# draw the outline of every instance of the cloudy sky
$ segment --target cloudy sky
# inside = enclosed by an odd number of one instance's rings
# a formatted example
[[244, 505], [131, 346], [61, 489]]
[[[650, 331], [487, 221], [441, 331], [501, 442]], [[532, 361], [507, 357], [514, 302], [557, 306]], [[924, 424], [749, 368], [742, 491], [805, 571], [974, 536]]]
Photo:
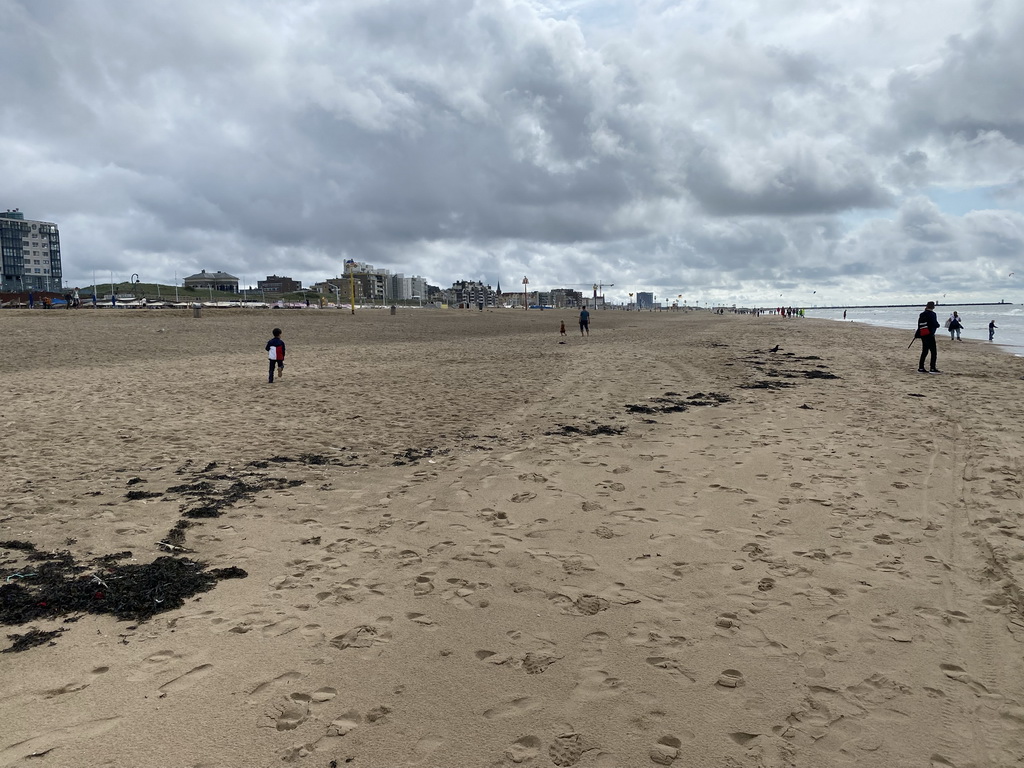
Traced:
[[610, 299], [640, 290], [691, 302], [819, 304], [927, 299], [1024, 301], [1024, 2], [1005, 0], [192, 0], [0, 0], [0, 205], [60, 225], [65, 278], [70, 286], [113, 277], [169, 283], [201, 269], [230, 271], [248, 285], [274, 272], [310, 283], [337, 274], [348, 257], [448, 286], [455, 279], [479, 279], [517, 291], [524, 275], [538, 288], [604, 283]]

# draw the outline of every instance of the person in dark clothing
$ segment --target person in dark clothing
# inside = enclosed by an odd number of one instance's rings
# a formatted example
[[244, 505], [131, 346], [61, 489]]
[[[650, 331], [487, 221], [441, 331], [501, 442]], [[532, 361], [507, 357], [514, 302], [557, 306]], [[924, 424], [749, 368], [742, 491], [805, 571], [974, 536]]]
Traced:
[[590, 312], [585, 308], [580, 312], [579, 319], [579, 323], [581, 332], [581, 336], [585, 335], [589, 336]]
[[[936, 368], [937, 350], [935, 332], [941, 326], [934, 311], [935, 303], [930, 300], [919, 316], [916, 336], [922, 340], [922, 350], [920, 355], [918, 372], [937, 374], [942, 373]], [[925, 369], [925, 359], [930, 354], [930, 366], [928, 370]]]
[[268, 352], [269, 365], [268, 378], [268, 383], [274, 383], [275, 367], [279, 378], [283, 376], [283, 372], [285, 352], [285, 344], [281, 338], [282, 332], [280, 328], [274, 328], [272, 332], [274, 336], [267, 343], [265, 348]]
[[994, 320], [990, 321], [988, 328], [989, 330], [989, 341], [993, 341], [995, 331], [998, 327]]

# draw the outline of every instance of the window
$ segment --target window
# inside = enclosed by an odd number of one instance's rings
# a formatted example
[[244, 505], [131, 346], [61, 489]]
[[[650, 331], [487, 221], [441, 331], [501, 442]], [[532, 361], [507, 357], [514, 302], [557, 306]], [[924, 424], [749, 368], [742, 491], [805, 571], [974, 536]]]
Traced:
[[34, 273], [38, 274], [39, 273], [42, 271], [38, 268], [35, 268], [34, 271]]

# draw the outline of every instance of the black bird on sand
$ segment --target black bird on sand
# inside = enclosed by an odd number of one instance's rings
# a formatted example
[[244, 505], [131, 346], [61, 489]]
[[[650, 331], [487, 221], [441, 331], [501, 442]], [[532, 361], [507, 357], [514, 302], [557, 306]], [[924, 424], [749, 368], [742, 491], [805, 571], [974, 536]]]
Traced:
[[780, 350], [780, 345], [776, 345], [775, 347], [768, 351], [773, 353], [776, 352]]

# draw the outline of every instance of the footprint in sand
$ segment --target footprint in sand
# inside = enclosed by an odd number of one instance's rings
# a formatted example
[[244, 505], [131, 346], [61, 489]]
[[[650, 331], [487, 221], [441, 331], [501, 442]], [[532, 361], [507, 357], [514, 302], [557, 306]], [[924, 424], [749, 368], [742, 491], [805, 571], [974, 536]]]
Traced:
[[548, 755], [552, 763], [561, 768], [577, 765], [584, 751], [582, 737], [577, 732], [561, 734], [553, 740], [548, 749]]
[[304, 694], [294, 693], [287, 697], [284, 701], [272, 715], [268, 715], [273, 721], [277, 731], [293, 730], [307, 720], [309, 716], [311, 697]]
[[672, 736], [664, 736], [650, 749], [649, 756], [652, 762], [659, 765], [671, 765], [678, 757], [682, 744], [680, 740]]
[[376, 623], [356, 626], [344, 633], [333, 638], [329, 641], [332, 646], [342, 650], [352, 648], [367, 648], [388, 643], [392, 638], [392, 634], [385, 629], [392, 621], [392, 617], [388, 616], [377, 617]]
[[604, 632], [598, 631], [587, 634], [582, 640], [583, 660], [585, 664], [595, 664], [600, 661], [610, 641], [610, 636]]
[[488, 590], [491, 585], [483, 582], [475, 583], [459, 578], [451, 578], [446, 581], [450, 586], [442, 594], [442, 600], [458, 608], [487, 608], [490, 600], [480, 598], [475, 594], [479, 591]]
[[716, 685], [725, 688], [735, 688], [743, 685], [745, 681], [743, 675], [740, 671], [733, 669], [725, 669], [717, 678]]
[[724, 612], [717, 617], [715, 624], [716, 627], [722, 629], [739, 629], [740, 623], [737, 614], [730, 612]]
[[416, 577], [413, 583], [413, 594], [416, 596], [421, 596], [429, 594], [434, 591], [435, 587], [433, 582], [433, 578], [436, 574], [436, 572], [431, 571], [423, 573]]
[[687, 678], [691, 682], [696, 682], [696, 675], [692, 672], [682, 667], [679, 661], [670, 657], [655, 656], [645, 658], [646, 663], [656, 668], [664, 670], [670, 674]]
[[574, 697], [585, 701], [604, 700], [613, 698], [624, 692], [627, 688], [621, 679], [612, 676], [602, 670], [592, 669], [584, 671], [573, 692]]
[[213, 668], [213, 664], [203, 664], [192, 669], [160, 686], [158, 690], [163, 694], [173, 693], [190, 688], [211, 672]]
[[560, 657], [555, 656], [543, 653], [528, 652], [523, 659], [522, 664], [522, 668], [527, 674], [534, 675], [543, 673], [546, 669], [557, 661]]
[[108, 732], [124, 719], [120, 716], [92, 720], [56, 728], [0, 749], [0, 766], [8, 766], [33, 757], [38, 758], [52, 750], [80, 739], [96, 738]]
[[338, 737], [345, 736], [357, 727], [363, 721], [361, 716], [356, 710], [351, 709], [332, 721], [328, 727], [327, 732], [327, 737]]
[[301, 624], [300, 619], [293, 617], [287, 617], [280, 621], [267, 625], [262, 628], [261, 632], [264, 637], [278, 637], [289, 633], [299, 628]]
[[90, 673], [89, 677], [86, 681], [78, 680], [71, 681], [60, 687], [43, 692], [44, 697], [49, 698], [57, 696], [80, 691], [86, 688], [99, 676], [109, 671], [109, 667], [103, 666], [94, 668]]
[[593, 616], [600, 612], [607, 610], [610, 604], [608, 600], [591, 594], [582, 594], [574, 599], [562, 594], [549, 595], [552, 601], [558, 604], [563, 613], [579, 616]]
[[282, 674], [277, 677], [259, 684], [247, 695], [254, 697], [278, 685], [289, 683], [302, 677], [302, 674], [296, 671], [290, 671]]
[[437, 628], [435, 621], [426, 614], [411, 612], [404, 615], [409, 620], [429, 631], [435, 631]]
[[540, 700], [530, 697], [520, 697], [503, 702], [483, 712], [483, 717], [488, 720], [497, 719], [503, 719], [517, 716], [538, 709], [544, 705]]
[[539, 756], [542, 743], [538, 737], [531, 735], [520, 737], [505, 749], [505, 755], [512, 763], [519, 764], [530, 761]]

